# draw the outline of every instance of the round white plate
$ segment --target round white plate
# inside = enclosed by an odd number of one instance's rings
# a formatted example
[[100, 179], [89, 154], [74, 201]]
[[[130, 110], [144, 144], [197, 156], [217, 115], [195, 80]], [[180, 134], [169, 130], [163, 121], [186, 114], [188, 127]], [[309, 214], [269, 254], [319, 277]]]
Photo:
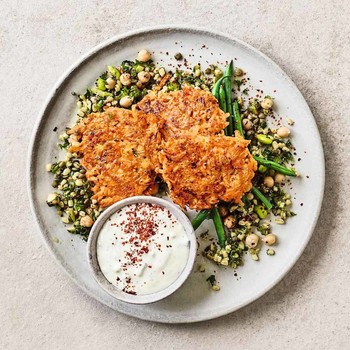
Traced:
[[[324, 183], [324, 162], [322, 146], [316, 124], [307, 104], [298, 89], [283, 71], [267, 57], [242, 41], [200, 29], [175, 26], [177, 27], [158, 27], [136, 31], [115, 37], [93, 49], [63, 75], [49, 95], [41, 114], [31, 142], [29, 162], [29, 188], [32, 208], [47, 246], [57, 261], [74, 281], [86, 292], [99, 301], [120, 312], [143, 319], [167, 323], [192, 322], [210, 319], [230, 313], [259, 298], [281, 280], [295, 263], [303, 251], [311, 236], [317, 220], [322, 202]], [[45, 165], [51, 162], [57, 154], [57, 134], [62, 132], [66, 126], [70, 124], [76, 111], [76, 101], [71, 92], [84, 92], [86, 87], [92, 86], [97, 76], [105, 70], [107, 65], [119, 63], [126, 59], [135, 59], [138, 50], [144, 48], [154, 52], [154, 58], [163, 66], [176, 63], [173, 57], [175, 53], [181, 52], [192, 65], [201, 62], [204, 68], [210, 63], [224, 63], [234, 57], [236, 66], [243, 68], [248, 74], [251, 83], [255, 89], [262, 89], [266, 95], [272, 95], [275, 99], [278, 114], [284, 119], [288, 117], [295, 121], [292, 131], [294, 144], [298, 152], [296, 166], [302, 177], [294, 180], [292, 194], [296, 194], [293, 209], [298, 215], [290, 220], [287, 225], [274, 226], [273, 230], [278, 235], [279, 241], [275, 257], [266, 256], [264, 247], [259, 262], [252, 261], [249, 256], [245, 256], [245, 264], [237, 270], [237, 277], [232, 269], [220, 268], [208, 261], [205, 262], [207, 268], [205, 273], [201, 273], [195, 268], [190, 277], [175, 294], [159, 302], [148, 305], [132, 305], [115, 300], [97, 284], [89, 269], [86, 251], [86, 243], [80, 237], [69, 234], [61, 222], [54, 209], [48, 207], [45, 201], [48, 193], [52, 191], [51, 185], [52, 178], [45, 170]], [[221, 288], [221, 292], [212, 292], [205, 279], [215, 270]], [[213, 230], [211, 221], [207, 221], [196, 233], [200, 233], [208, 229]], [[196, 264], [201, 263], [203, 258], [199, 255]], [[205, 248], [202, 242], [200, 249]], [[57, 127], [57, 132], [52, 131]]]

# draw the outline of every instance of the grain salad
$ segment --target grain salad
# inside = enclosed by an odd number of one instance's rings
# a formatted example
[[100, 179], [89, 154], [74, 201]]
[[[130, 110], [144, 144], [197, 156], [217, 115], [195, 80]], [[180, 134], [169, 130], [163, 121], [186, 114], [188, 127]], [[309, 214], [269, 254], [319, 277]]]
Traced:
[[[295, 215], [291, 208], [292, 204], [292, 197], [288, 190], [291, 178], [299, 175], [294, 167], [294, 156], [295, 150], [291, 139], [293, 135], [291, 128], [293, 121], [287, 118], [282, 126], [275, 123], [274, 106], [277, 101], [270, 95], [250, 97], [247, 90], [243, 88], [247, 82], [247, 76], [242, 68], [233, 66], [233, 61], [229, 62], [223, 70], [217, 64], [210, 64], [203, 68], [199, 63], [190, 68], [188, 64], [175, 67], [171, 70], [154, 62], [150, 51], [140, 50], [135, 60], [124, 60], [121, 64], [111, 65], [96, 80], [94, 85], [81, 94], [73, 93], [77, 100], [76, 124], [67, 128], [59, 137], [58, 147], [65, 152], [65, 157], [58, 161], [47, 164], [46, 169], [51, 174], [53, 191], [47, 196], [47, 204], [55, 209], [69, 233], [80, 235], [86, 240], [93, 225], [103, 209], [101, 202], [94, 197], [93, 184], [87, 177], [87, 168], [82, 165], [82, 156], [77, 147], [81, 141], [73, 131], [75, 126], [86, 121], [88, 116], [103, 112], [113, 107], [134, 110], [136, 105], [144, 103], [149, 96], [161, 96], [188, 88], [210, 92], [218, 102], [221, 110], [227, 114], [227, 122], [222, 133], [224, 137], [237, 137], [247, 142], [249, 152], [257, 165], [251, 188], [241, 196], [241, 200], [219, 201], [210, 208], [199, 210], [192, 223], [203, 241], [208, 241], [202, 255], [217, 265], [230, 267], [235, 269], [242, 264], [246, 254], [257, 261], [262, 250], [269, 256], [277, 254], [278, 235], [271, 229], [271, 220], [280, 225], [286, 224], [289, 218]], [[155, 180], [157, 185], [149, 195], [169, 195], [169, 187], [162, 176], [157, 174]], [[213, 220], [217, 235], [215, 239], [206, 232], [200, 232], [199, 228], [203, 221], [208, 219]], [[219, 290], [215, 277], [209, 276], [208, 281], [214, 290]], [[179, 62], [185, 61], [182, 53], [176, 52], [173, 57]], [[201, 273], [205, 271], [205, 267], [200, 266]]]

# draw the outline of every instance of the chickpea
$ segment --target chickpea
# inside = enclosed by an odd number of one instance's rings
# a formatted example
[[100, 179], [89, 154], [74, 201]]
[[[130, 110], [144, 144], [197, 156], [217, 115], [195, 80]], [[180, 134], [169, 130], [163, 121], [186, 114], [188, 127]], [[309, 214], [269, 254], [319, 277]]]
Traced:
[[272, 188], [274, 185], [274, 179], [270, 176], [266, 176], [264, 179], [264, 185], [267, 187]]
[[79, 140], [78, 141], [78, 136], [76, 134], [72, 134], [68, 137], [70, 138], [68, 139], [70, 144], [73, 144], [73, 142], [78, 142]]
[[282, 138], [285, 138], [289, 136], [290, 134], [290, 130], [286, 127], [280, 127], [277, 131], [277, 135]]
[[231, 215], [227, 216], [224, 220], [224, 224], [226, 227], [230, 229], [234, 227], [236, 223], [236, 222], [235, 218]]
[[273, 104], [273, 102], [271, 98], [263, 98], [265, 99], [261, 102], [261, 106], [262, 108], [267, 110], [272, 108]]
[[237, 67], [236, 69], [235, 67], [234, 74], [235, 77], [239, 77], [243, 75], [244, 73], [244, 71], [240, 68]]
[[202, 263], [200, 266], [199, 264], [198, 270], [201, 272], [205, 272], [205, 267]]
[[136, 84], [137, 88], [142, 89], [143, 85], [141, 81], [137, 81]]
[[122, 85], [127, 86], [131, 85], [131, 75], [128, 73], [123, 73], [120, 77], [120, 81]]
[[83, 216], [80, 220], [80, 225], [84, 227], [90, 227], [92, 226], [94, 222], [89, 215], [87, 215]]
[[266, 245], [270, 246], [275, 244], [276, 242], [276, 235], [275, 235], [271, 233], [271, 234], [266, 235], [263, 239], [263, 241]]
[[56, 204], [57, 202], [57, 197], [58, 197], [56, 193], [50, 193], [47, 198], [47, 203], [52, 204]]
[[243, 118], [242, 123], [244, 130], [248, 130], [252, 129], [253, 124], [252, 123], [249, 119], [244, 119]]
[[151, 55], [147, 50], [143, 49], [139, 51], [137, 56], [137, 60], [141, 62], [146, 62], [150, 60], [151, 59]]
[[250, 234], [246, 237], [246, 241], [245, 242], [248, 247], [249, 248], [253, 248], [257, 247], [259, 240], [259, 236], [255, 234]]
[[107, 89], [113, 89], [115, 87], [116, 83], [116, 81], [115, 80], [111, 78], [107, 78], [106, 82], [107, 84], [105, 85]]
[[291, 119], [287, 117], [286, 120], [288, 125], [294, 125], [295, 122]]
[[131, 106], [133, 101], [133, 98], [129, 96], [125, 96], [121, 98], [119, 102], [121, 107], [127, 108]]
[[248, 200], [253, 200], [254, 198], [254, 196], [250, 191], [246, 196]]
[[220, 291], [220, 286], [218, 284], [214, 284], [212, 287], [212, 290], [215, 291]]
[[275, 183], [283, 183], [285, 180], [285, 175], [278, 173], [276, 173], [274, 179]]
[[146, 83], [150, 80], [150, 76], [151, 77], [149, 72], [142, 71], [138, 73], [138, 78], [141, 83]]

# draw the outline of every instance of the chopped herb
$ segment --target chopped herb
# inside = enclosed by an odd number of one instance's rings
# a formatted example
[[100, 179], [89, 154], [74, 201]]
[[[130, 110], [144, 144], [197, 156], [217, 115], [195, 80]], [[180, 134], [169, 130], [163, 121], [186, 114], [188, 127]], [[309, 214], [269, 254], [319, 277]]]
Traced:
[[205, 280], [211, 284], [211, 286], [214, 286], [216, 283], [216, 279], [215, 275], [211, 275]]
[[243, 81], [238, 79], [234, 79], [233, 82], [237, 87], [239, 91], [240, 89], [240, 88], [243, 83]]

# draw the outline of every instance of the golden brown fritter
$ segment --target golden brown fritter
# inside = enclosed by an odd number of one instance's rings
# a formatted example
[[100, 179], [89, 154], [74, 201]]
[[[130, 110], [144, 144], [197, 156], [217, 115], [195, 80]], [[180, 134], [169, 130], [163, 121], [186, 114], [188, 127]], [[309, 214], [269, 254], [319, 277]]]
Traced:
[[183, 208], [187, 206], [193, 209], [205, 209], [217, 204], [220, 200], [239, 202], [243, 194], [250, 189], [256, 163], [246, 147], [250, 143], [239, 136], [226, 138], [222, 132], [226, 125], [227, 114], [221, 111], [215, 98], [208, 92], [191, 88], [185, 88], [181, 91], [148, 95], [131, 110], [119, 108], [109, 108], [105, 112], [90, 114], [71, 130], [79, 142], [74, 142], [69, 150], [78, 153], [82, 156], [81, 163], [86, 170], [86, 177], [93, 185], [92, 190], [94, 194], [92, 198], [97, 200], [101, 208], [127, 197], [144, 194], [153, 194], [157, 192], [156, 176], [160, 175], [169, 186], [171, 199]]
[[117, 201], [127, 197], [144, 194], [153, 194], [156, 189], [154, 168], [148, 155], [155, 152], [152, 149], [157, 136], [155, 123], [149, 124], [146, 119], [140, 119], [129, 110], [118, 108], [109, 108], [104, 113], [92, 113], [71, 130], [81, 142], [74, 142], [70, 149], [71, 152], [79, 152], [82, 156], [81, 163], [86, 170], [86, 178], [94, 184], [92, 190], [94, 194], [92, 198], [97, 200], [101, 207], [105, 207]]
[[247, 141], [237, 134], [236, 137], [216, 136], [204, 136], [188, 133], [177, 139], [171, 139], [164, 144], [163, 150], [160, 155], [160, 160], [163, 166], [162, 175], [169, 187], [171, 199], [177, 204], [184, 208], [186, 206], [193, 209], [208, 209], [215, 205], [220, 201], [229, 201], [240, 202], [242, 195], [246, 192], [250, 190], [252, 186], [251, 181], [254, 176], [254, 172], [256, 169], [256, 163], [247, 148], [249, 141]]
[[192, 88], [186, 87], [181, 90], [168, 93], [161, 93], [157, 95], [153, 94], [149, 94], [136, 105], [134, 110], [139, 116], [139, 118], [146, 118], [151, 115], [155, 116], [163, 139], [167, 140], [171, 138], [181, 137], [182, 131], [191, 131], [200, 135], [214, 135], [222, 132], [224, 128], [228, 125], [227, 120], [228, 114], [223, 112], [219, 107], [218, 102], [210, 92]]

